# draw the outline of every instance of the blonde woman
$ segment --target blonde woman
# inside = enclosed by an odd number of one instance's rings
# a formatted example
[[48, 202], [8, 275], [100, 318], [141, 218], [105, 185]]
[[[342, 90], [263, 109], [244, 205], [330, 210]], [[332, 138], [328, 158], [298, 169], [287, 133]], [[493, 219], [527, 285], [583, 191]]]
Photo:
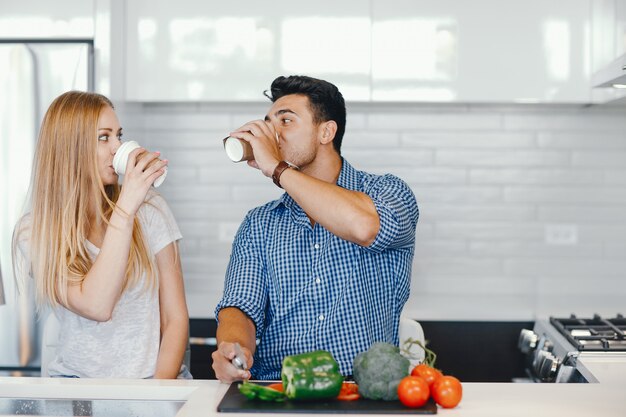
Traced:
[[113, 158], [121, 143], [122, 129], [110, 100], [100, 94], [72, 91], [57, 97], [47, 111], [42, 124], [33, 168], [32, 211], [21, 219], [14, 232], [14, 260], [18, 275], [34, 277], [36, 299], [39, 308], [52, 307], [61, 324], [57, 357], [48, 365], [49, 376], [115, 378], [191, 378], [182, 362], [188, 339], [188, 317], [180, 262], [176, 244], [181, 235], [165, 200], [151, 189], [151, 185], [164, 171], [167, 161], [158, 161], [149, 166], [160, 154], [139, 148], [130, 154], [122, 187], [118, 186], [118, 176], [112, 167]]

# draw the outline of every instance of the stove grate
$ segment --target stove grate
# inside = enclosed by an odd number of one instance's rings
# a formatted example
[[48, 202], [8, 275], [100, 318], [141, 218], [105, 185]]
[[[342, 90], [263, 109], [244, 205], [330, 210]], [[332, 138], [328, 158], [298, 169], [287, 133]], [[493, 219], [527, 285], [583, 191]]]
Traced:
[[560, 318], [550, 317], [550, 322], [579, 351], [626, 351], [626, 320], [621, 313], [613, 318], [605, 319], [597, 314], [592, 318], [588, 319], [579, 318], [572, 314], [569, 318]]

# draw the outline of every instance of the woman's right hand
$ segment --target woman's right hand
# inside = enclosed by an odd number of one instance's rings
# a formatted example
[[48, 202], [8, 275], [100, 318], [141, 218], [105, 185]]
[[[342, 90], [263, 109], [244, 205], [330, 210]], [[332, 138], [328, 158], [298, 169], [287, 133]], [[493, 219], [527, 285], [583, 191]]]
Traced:
[[120, 195], [117, 202], [117, 206], [130, 216], [134, 216], [145, 199], [148, 191], [156, 179], [165, 172], [164, 168], [168, 165], [168, 160], [162, 160], [151, 163], [160, 156], [160, 152], [147, 152], [146, 149], [140, 147], [132, 151], [129, 155], [126, 169]]

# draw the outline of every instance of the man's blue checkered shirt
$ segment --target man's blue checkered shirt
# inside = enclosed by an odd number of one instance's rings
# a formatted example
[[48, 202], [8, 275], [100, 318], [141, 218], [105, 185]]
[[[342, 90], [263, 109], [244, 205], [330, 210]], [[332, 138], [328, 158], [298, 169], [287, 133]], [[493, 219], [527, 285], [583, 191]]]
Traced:
[[416, 200], [407, 184], [393, 175], [378, 176], [356, 170], [344, 159], [337, 184], [346, 189], [364, 192], [372, 198], [380, 218], [380, 230], [373, 244], [365, 247], [340, 239], [318, 224], [312, 227], [307, 215], [288, 194], [284, 193], [280, 199], [254, 209], [247, 214], [236, 235], [226, 276], [224, 294], [215, 311], [216, 317], [223, 307], [237, 307], [255, 322], [258, 343], [251, 372], [255, 379], [279, 379], [282, 360], [285, 356], [321, 349], [330, 351], [338, 362], [343, 375], [351, 375], [353, 358], [360, 352], [367, 350], [373, 342], [382, 341], [397, 344], [399, 316], [408, 297], [418, 211]]

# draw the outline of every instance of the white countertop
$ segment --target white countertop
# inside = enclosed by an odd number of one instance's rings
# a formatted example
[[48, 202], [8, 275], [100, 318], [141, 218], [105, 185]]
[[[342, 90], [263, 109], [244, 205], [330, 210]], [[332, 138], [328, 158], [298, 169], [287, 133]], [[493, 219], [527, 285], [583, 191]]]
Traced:
[[[439, 415], [465, 417], [545, 417], [589, 417], [593, 416], [622, 417], [626, 416], [626, 383], [622, 381], [616, 383], [568, 384], [464, 383], [463, 401], [454, 409], [438, 409]], [[177, 417], [224, 416], [233, 417], [246, 416], [259, 416], [259, 414], [217, 413], [216, 408], [228, 386], [212, 380], [181, 381], [177, 380], [122, 380], [0, 377], [0, 397], [11, 398], [50, 398], [95, 399], [183, 400], [187, 402], [178, 412]]]

